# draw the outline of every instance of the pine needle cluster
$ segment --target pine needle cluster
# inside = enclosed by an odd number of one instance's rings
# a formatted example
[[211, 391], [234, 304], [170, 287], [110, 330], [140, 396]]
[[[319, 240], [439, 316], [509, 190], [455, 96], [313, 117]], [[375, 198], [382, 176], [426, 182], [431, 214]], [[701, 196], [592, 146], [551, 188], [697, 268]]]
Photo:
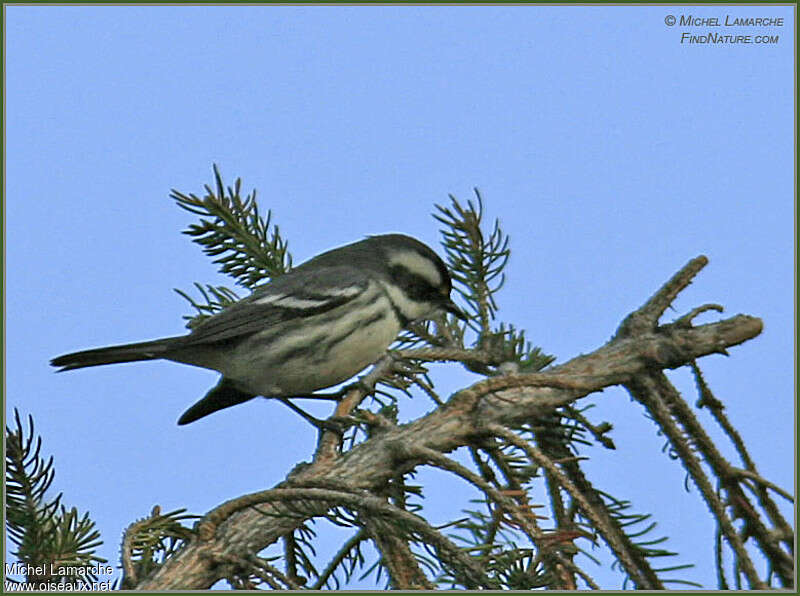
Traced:
[[35, 433], [33, 418], [29, 415], [27, 429], [22, 423], [19, 412], [14, 409], [14, 426], [6, 426], [6, 478], [6, 524], [9, 538], [14, 546], [12, 553], [27, 571], [24, 580], [6, 579], [17, 584], [26, 583], [44, 590], [59, 586], [65, 589], [80, 589], [99, 581], [93, 568], [108, 561], [96, 555], [97, 548], [101, 545], [100, 535], [88, 513], [80, 514], [76, 508], [68, 508], [62, 504], [62, 493], [50, 498], [48, 493], [55, 477], [53, 456], [46, 458], [42, 452], [42, 438]]

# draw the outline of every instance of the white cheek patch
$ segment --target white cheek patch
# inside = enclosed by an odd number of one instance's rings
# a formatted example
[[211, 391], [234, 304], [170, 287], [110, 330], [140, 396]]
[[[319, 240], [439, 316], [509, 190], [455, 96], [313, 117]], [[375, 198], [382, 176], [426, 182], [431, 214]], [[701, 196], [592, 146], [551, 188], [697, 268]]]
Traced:
[[431, 315], [432, 309], [429, 304], [415, 301], [408, 298], [405, 293], [392, 284], [381, 282], [382, 287], [386, 292], [390, 300], [397, 310], [406, 318], [413, 321]]
[[442, 286], [443, 282], [440, 271], [430, 259], [424, 257], [418, 253], [413, 251], [400, 251], [389, 254], [389, 265], [402, 267], [412, 273], [428, 281], [432, 287], [438, 288]]

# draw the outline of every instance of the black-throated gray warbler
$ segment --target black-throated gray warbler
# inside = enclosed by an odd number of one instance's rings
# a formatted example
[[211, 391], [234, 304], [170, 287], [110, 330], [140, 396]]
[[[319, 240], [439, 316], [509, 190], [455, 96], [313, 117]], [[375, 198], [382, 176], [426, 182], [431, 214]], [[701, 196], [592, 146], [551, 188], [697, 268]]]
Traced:
[[442, 310], [466, 318], [450, 298], [451, 280], [445, 265], [436, 253], [420, 241], [399, 233], [373, 237], [325, 252], [258, 288], [250, 295], [201, 322], [187, 335], [144, 342], [87, 350], [54, 358], [50, 363], [63, 371], [99, 365], [156, 359], [164, 359], [220, 371], [223, 375], [218, 384], [181, 416], [177, 424], [187, 424], [218, 410], [244, 402], [257, 396], [285, 398], [311, 396], [312, 392], [341, 383], [376, 361], [409, 322], [427, 318]]

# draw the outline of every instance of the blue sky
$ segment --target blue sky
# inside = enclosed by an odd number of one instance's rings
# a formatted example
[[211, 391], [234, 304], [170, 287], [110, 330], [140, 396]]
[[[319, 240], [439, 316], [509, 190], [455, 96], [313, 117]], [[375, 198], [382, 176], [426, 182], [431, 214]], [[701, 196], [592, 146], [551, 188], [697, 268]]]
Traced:
[[[216, 162], [229, 182], [239, 175], [279, 223], [297, 263], [325, 249], [377, 233], [399, 231], [438, 245], [432, 205], [481, 190], [489, 218], [499, 217], [513, 247], [506, 285], [499, 297], [501, 319], [526, 330], [531, 340], [562, 361], [603, 345], [623, 318], [693, 256], [707, 254], [711, 263], [678, 299], [667, 320], [709, 301], [765, 320], [763, 335], [723, 356], [706, 357], [700, 364], [766, 477], [790, 490], [794, 483], [794, 306], [793, 7], [385, 7], [6, 7], [6, 167], [5, 224], [6, 410], [32, 414], [57, 467], [54, 490], [65, 492], [65, 502], [91, 512], [106, 540], [100, 553], [116, 564], [121, 531], [156, 505], [202, 513], [225, 499], [271, 486], [312, 453], [317, 436], [306, 424], [278, 404], [258, 399], [183, 428], [175, 425], [178, 416], [217, 381], [213, 372], [160, 361], [56, 374], [47, 364], [52, 356], [79, 349], [180, 334], [187, 305], [171, 288], [190, 289], [193, 282], [228, 283], [181, 231], [193, 220], [167, 197], [171, 188], [200, 193]], [[698, 564], [679, 576], [714, 588], [713, 526], [696, 490], [682, 490], [683, 470], [661, 453], [662, 439], [625, 392], [616, 388], [590, 398], [594, 420], [614, 422], [617, 452], [590, 449], [589, 479], [654, 516], [680, 561]], [[680, 34], [690, 28], [664, 25], [667, 16], [783, 16], [783, 27], [724, 32], [780, 35], [777, 44], [681, 45]], [[426, 471], [428, 504], [435, 523], [456, 517], [471, 495], [456, 482]], [[444, 395], [472, 380], [455, 367], [435, 366]], [[432, 407], [421, 397], [400, 403], [401, 419], [413, 419]], [[587, 570], [607, 588], [619, 587], [622, 576], [588, 563]], [[691, 377], [683, 370], [669, 374], [691, 403], [695, 400]]]

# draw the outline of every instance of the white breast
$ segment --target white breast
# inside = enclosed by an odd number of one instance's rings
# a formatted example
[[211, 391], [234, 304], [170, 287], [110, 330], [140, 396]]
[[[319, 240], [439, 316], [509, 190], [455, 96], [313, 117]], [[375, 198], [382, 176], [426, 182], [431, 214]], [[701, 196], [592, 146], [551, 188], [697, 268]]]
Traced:
[[278, 339], [275, 328], [257, 335], [236, 347], [237, 357], [228, 358], [229, 370], [222, 369], [223, 374], [237, 382], [240, 386], [260, 395], [301, 395], [338, 384], [350, 378], [381, 357], [400, 331], [401, 325], [387, 296], [374, 283], [352, 304], [348, 304], [304, 321], [292, 321]]

